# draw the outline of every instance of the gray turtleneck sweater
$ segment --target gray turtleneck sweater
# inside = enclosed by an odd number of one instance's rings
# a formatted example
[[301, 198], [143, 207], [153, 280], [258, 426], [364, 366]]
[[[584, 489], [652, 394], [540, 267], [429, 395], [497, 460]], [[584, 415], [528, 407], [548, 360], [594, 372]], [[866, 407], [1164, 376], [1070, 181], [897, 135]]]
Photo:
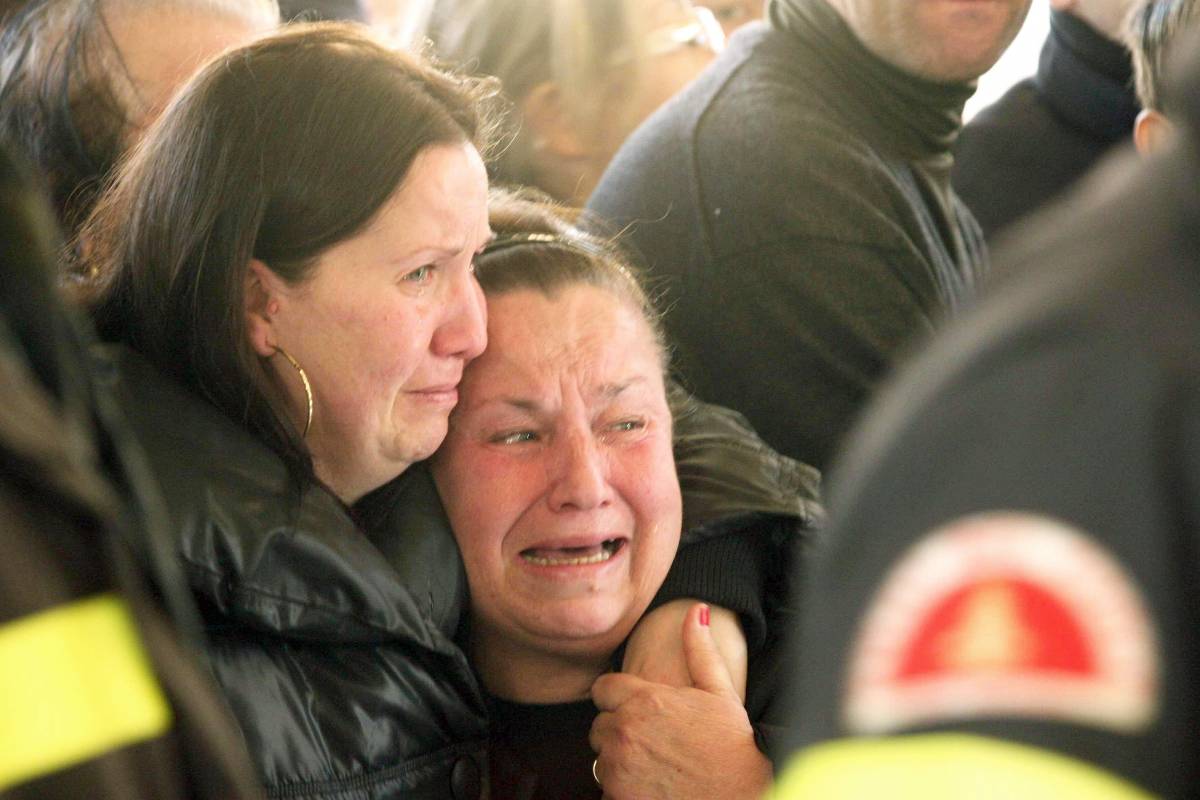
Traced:
[[984, 251], [977, 225], [949, 188], [950, 151], [971, 86], [933, 84], [902, 72], [868, 53], [825, 0], [775, 0], [767, 22], [743, 30], [702, 77], [653, 116], [621, 149], [589, 202], [589, 210], [621, 227], [633, 223], [628, 239], [645, 259], [654, 292], [659, 292], [682, 380], [706, 400], [741, 410], [774, 448], [823, 469], [865, 400], [902, 351], [924, 335], [968, 293], [983, 269]]

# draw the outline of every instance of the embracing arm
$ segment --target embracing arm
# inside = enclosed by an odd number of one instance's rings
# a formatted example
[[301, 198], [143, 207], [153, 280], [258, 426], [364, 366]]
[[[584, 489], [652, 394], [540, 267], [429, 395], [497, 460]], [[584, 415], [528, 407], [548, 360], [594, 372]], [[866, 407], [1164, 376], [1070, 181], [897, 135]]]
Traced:
[[690, 681], [685, 687], [666, 686], [626, 674], [610, 674], [599, 678], [592, 688], [592, 698], [600, 712], [591, 728], [590, 743], [598, 756], [595, 768], [606, 798], [658, 798], [703, 797], [717, 799], [758, 797], [768, 788], [773, 774], [768, 759], [759, 751], [748, 715], [704, 616], [707, 606], [692, 603], [677, 634], [682, 634], [683, 650]]
[[675, 422], [675, 456], [684, 499], [684, 534], [679, 553], [652, 607], [627, 643], [623, 669], [647, 679], [677, 685], [690, 685], [679, 632], [685, 612], [696, 599], [714, 605], [711, 631], [743, 696], [748, 652], [760, 651], [767, 639], [767, 620], [773, 598], [780, 596], [773, 588], [774, 579], [792, 546], [789, 538], [796, 528], [814, 528], [821, 519], [818, 472], [771, 451], [736, 412], [699, 402], [674, 384], [669, 391]]
[[[689, 598], [670, 601], [646, 614], [628, 640], [621, 671], [654, 683], [677, 687], [693, 686], [692, 676], [688, 666], [681, 630], [688, 613], [698, 604]], [[747, 642], [738, 615], [726, 608], [710, 607], [710, 634], [717, 652], [729, 674], [731, 683], [741, 702], [745, 700], [748, 665]]]

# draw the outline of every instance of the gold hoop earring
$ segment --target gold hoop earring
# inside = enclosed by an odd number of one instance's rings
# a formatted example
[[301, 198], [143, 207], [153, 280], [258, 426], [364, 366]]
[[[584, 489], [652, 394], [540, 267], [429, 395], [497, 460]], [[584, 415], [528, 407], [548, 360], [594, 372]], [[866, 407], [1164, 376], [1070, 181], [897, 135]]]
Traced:
[[275, 351], [283, 356], [298, 373], [303, 384], [306, 395], [307, 405], [307, 411], [306, 422], [301, 437], [302, 439], [306, 437], [310, 429], [313, 416], [314, 406], [314, 398], [309, 379], [305, 371], [297, 361], [285, 350], [281, 347], [275, 345]]

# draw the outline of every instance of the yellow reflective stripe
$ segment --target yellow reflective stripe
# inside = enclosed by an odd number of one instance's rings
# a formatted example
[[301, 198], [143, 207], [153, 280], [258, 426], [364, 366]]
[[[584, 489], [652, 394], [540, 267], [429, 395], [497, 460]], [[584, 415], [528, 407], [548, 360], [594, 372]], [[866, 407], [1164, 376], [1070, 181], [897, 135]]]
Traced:
[[149, 664], [127, 605], [116, 596], [102, 595], [25, 617], [0, 627], [0, 789], [88, 760], [114, 749], [161, 735], [171, 727], [171, 712]]
[[983, 737], [952, 734], [933, 734], [879, 739], [848, 739], [815, 746], [794, 756], [767, 800], [870, 798], [886, 797], [890, 800], [933, 800], [969, 798], [976, 800], [1062, 800], [1066, 798], [1086, 798], [1090, 800], [1151, 800], [1152, 795], [1111, 773], [1087, 763], [1041, 749]]

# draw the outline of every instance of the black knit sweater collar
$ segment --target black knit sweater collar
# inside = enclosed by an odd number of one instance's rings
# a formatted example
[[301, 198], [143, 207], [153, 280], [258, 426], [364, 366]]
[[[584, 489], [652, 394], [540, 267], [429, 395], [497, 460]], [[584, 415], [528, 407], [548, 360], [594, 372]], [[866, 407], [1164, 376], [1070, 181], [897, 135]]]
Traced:
[[801, 56], [806, 61], [813, 59], [829, 77], [830, 88], [836, 95], [836, 107], [852, 127], [884, 152], [940, 169], [948, 169], [952, 162], [951, 149], [960, 129], [963, 106], [974, 91], [974, 83], [940, 83], [914, 76], [877, 57], [866, 48], [826, 0], [772, 0], [768, 11], [771, 27], [795, 36], [804, 49]]
[[1104, 36], [1072, 14], [1055, 11], [1051, 17], [1051, 28], [1040, 57], [1036, 82], [1040, 91], [1058, 114], [1073, 126], [1101, 140], [1115, 142], [1130, 136], [1139, 108], [1131, 82], [1133, 78], [1131, 60], [1125, 48]]

